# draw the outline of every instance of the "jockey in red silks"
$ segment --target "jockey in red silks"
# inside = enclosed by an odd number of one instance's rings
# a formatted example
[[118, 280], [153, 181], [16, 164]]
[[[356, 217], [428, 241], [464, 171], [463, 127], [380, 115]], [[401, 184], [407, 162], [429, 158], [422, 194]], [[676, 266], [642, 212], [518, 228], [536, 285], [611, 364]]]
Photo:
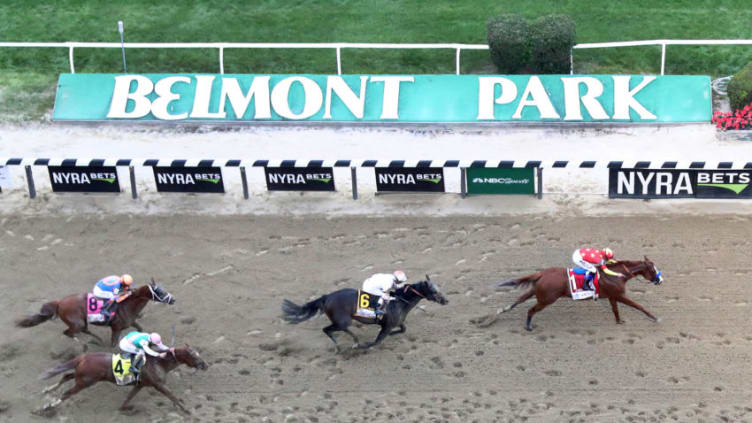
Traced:
[[613, 260], [614, 254], [610, 248], [606, 248], [602, 250], [591, 248], [582, 248], [574, 251], [572, 258], [573, 262], [578, 266], [587, 270], [585, 278], [586, 283], [583, 289], [595, 290], [593, 283], [594, 277], [599, 267], [605, 273], [612, 276], [622, 277], [624, 275], [611, 271], [605, 265]]

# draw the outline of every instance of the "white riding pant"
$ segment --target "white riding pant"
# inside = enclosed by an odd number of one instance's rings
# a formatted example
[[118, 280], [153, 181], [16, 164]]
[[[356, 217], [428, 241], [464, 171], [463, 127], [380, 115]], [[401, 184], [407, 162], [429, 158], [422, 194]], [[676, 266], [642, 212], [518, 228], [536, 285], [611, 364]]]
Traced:
[[572, 257], [573, 262], [578, 266], [583, 268], [592, 273], [597, 273], [597, 268], [595, 264], [585, 261], [577, 249], [573, 254]]
[[113, 292], [109, 291], [105, 291], [96, 286], [96, 284], [93, 290], [93, 295], [99, 299], [108, 300], [115, 298], [115, 294]]
[[378, 302], [380, 306], [384, 304], [386, 300], [386, 298], [384, 297], [388, 297], [388, 293], [385, 292], [379, 288], [373, 289], [375, 288], [371, 288], [367, 289], [364, 285], [363, 290], [369, 294], [379, 296], [379, 300]]
[[130, 342], [126, 339], [128, 338], [124, 338], [120, 340], [119, 345], [120, 349], [124, 351], [132, 354], [136, 354], [143, 353], [143, 351], [139, 349]]

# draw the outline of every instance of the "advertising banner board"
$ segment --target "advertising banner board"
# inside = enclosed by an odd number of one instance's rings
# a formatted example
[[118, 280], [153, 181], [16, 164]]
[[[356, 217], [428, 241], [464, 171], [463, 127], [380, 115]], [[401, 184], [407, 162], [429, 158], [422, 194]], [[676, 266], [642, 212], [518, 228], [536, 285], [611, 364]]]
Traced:
[[267, 189], [271, 191], [335, 191], [333, 169], [330, 167], [306, 168], [284, 167], [265, 167], [265, 173], [267, 185]]
[[101, 193], [120, 193], [120, 187], [116, 167], [112, 166], [48, 166], [50, 181], [53, 192], [78, 192]]
[[206, 193], [225, 193], [221, 169], [220, 167], [160, 167], [154, 166], [153, 169], [157, 191], [162, 192]]
[[535, 189], [534, 168], [466, 168], [467, 186], [467, 194], [527, 194], [531, 195], [535, 194]]
[[52, 119], [58, 121], [113, 121], [213, 122], [296, 121], [331, 122], [589, 122], [710, 122], [712, 111], [709, 77], [688, 75], [333, 75], [311, 74], [60, 74]]
[[376, 183], [378, 192], [445, 192], [443, 168], [438, 167], [436, 168], [375, 168]]
[[728, 169], [709, 170], [703, 169], [610, 169], [609, 178], [609, 198], [690, 198], [713, 199], [752, 199], [752, 170], [746, 169], [742, 170]]

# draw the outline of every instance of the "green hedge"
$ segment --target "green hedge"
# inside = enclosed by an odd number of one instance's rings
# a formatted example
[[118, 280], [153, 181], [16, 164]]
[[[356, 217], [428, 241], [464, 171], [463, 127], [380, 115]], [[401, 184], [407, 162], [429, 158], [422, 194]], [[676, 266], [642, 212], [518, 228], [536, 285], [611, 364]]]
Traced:
[[527, 73], [544, 74], [567, 74], [570, 70], [570, 58], [571, 50], [575, 43], [575, 22], [567, 15], [549, 15], [541, 17], [529, 24], [522, 16], [511, 14], [506, 14], [491, 19], [487, 25], [487, 37], [491, 58], [500, 73], [505, 74]]
[[496, 17], [490, 20], [487, 25], [487, 37], [491, 58], [494, 63], [501, 74], [512, 74], [524, 72], [530, 61], [530, 32], [528, 24], [521, 16], [513, 14], [507, 14]]
[[727, 88], [730, 106], [734, 110], [742, 109], [746, 106], [752, 103], [752, 62], [743, 68], [731, 78]]

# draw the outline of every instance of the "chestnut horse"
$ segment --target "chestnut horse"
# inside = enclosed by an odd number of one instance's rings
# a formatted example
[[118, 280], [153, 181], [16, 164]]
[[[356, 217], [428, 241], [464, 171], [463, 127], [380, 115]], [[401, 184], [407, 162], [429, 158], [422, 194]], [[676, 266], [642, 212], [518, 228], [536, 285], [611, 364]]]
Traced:
[[[35, 411], [35, 414], [45, 414], [73, 395], [84, 389], [101, 381], [116, 383], [112, 365], [112, 353], [95, 352], [80, 355], [47, 371], [39, 378], [48, 379], [64, 372], [62, 379], [58, 383], [45, 389], [42, 393], [48, 393], [54, 391], [67, 381], [75, 379], [75, 385], [64, 393], [60, 398]], [[191, 413], [183, 406], [183, 401], [170, 392], [165, 386], [165, 380], [166, 374], [182, 364], [203, 370], [208, 369], [208, 364], [200, 357], [198, 352], [186, 345], [185, 348], [171, 348], [164, 358], [154, 357], [148, 357], [146, 363], [140, 368], [140, 379], [134, 385], [120, 409], [125, 410], [128, 404], [143, 387], [152, 387], [171, 400], [173, 404], [187, 414]], [[73, 370], [73, 372], [64, 373]]]
[[[618, 261], [605, 265], [611, 270], [624, 275], [620, 277], [608, 275], [599, 268], [599, 296], [609, 300], [617, 323], [624, 323], [620, 318], [617, 303], [622, 303], [637, 309], [641, 311], [653, 321], [657, 323], [657, 318], [645, 309], [641, 305], [626, 297], [626, 282], [639, 275], [657, 285], [661, 284], [663, 280], [661, 273], [648, 258], [644, 257], [644, 261]], [[537, 302], [528, 312], [525, 328], [529, 331], [533, 330], [531, 323], [533, 315], [556, 301], [559, 297], [570, 296], [567, 268], [553, 267], [521, 278], [500, 283], [496, 286], [520, 286], [532, 284], [532, 288], [524, 294], [514, 303], [506, 307], [498, 313], [506, 312], [535, 295]]]
[[[78, 294], [69, 296], [57, 301], [48, 302], [42, 306], [40, 312], [34, 315], [16, 321], [16, 327], [32, 327], [58, 316], [69, 327], [63, 333], [67, 336], [79, 341], [75, 334], [83, 332], [95, 338], [102, 346], [105, 342], [97, 335], [88, 330], [86, 294]], [[151, 284], [142, 286], [133, 290], [130, 296], [119, 303], [109, 322], [112, 331], [111, 338], [111, 346], [115, 346], [119, 338], [120, 333], [125, 329], [132, 326], [138, 330], [143, 331], [142, 327], [135, 320], [149, 301], [154, 301], [169, 304], [174, 304], [175, 300], [170, 293], [166, 291], [152, 280]]]

